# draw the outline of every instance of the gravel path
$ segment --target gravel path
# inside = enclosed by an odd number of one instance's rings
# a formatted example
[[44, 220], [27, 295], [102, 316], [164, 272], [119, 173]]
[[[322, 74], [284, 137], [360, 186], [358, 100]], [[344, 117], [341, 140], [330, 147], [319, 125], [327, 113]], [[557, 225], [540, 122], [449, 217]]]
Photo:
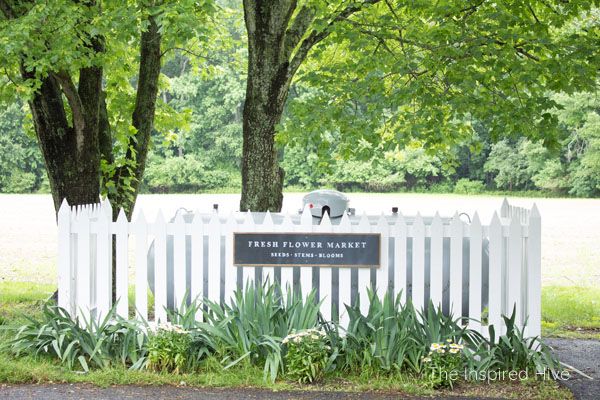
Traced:
[[[102, 400], [125, 399], [140, 399], [156, 400], [160, 399], [179, 400], [232, 400], [236, 399], [293, 400], [323, 400], [327, 399], [344, 400], [424, 400], [433, 398], [411, 397], [401, 397], [397, 394], [391, 393], [356, 393], [307, 391], [303, 392], [291, 391], [274, 392], [265, 390], [251, 389], [217, 389], [187, 388], [167, 386], [119, 386], [104, 388], [100, 388], [90, 385], [45, 384], [41, 385], [6, 385], [0, 386], [0, 399], [7, 400], [43, 400], [72, 400], [87, 399]], [[472, 397], [441, 397], [435, 399], [446, 400], [478, 400]]]
[[552, 347], [561, 362], [566, 363], [594, 379], [591, 380], [575, 372], [571, 373], [570, 379], [561, 382], [573, 392], [576, 400], [596, 400], [600, 399], [600, 341], [549, 338], [544, 341]]

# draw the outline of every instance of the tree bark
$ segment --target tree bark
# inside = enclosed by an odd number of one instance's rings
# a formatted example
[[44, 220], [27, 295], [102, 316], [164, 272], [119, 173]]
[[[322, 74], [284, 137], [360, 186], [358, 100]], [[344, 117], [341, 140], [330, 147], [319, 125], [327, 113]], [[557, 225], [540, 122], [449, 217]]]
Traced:
[[[134, 111], [132, 117], [132, 124], [137, 130], [135, 137], [130, 138], [127, 159], [135, 161], [133, 168], [126, 166], [119, 168], [114, 178], [116, 186], [129, 191], [127, 194], [121, 191], [117, 194], [116, 203], [123, 207], [127, 216], [131, 217], [144, 171], [153, 127], [158, 90], [158, 84], [161, 67], [161, 35], [159, 31], [159, 26], [154, 17], [149, 16], [147, 30], [141, 33], [139, 76]], [[123, 185], [123, 181], [129, 182]]]
[[365, 0], [361, 2], [352, 2], [326, 18], [327, 22], [326, 27], [320, 30], [313, 30], [307, 35], [311, 25], [315, 19], [315, 10], [307, 5], [297, 10], [297, 0], [243, 0], [244, 15], [248, 38], [248, 68], [246, 96], [243, 112], [243, 142], [241, 211], [280, 211], [282, 207], [284, 170], [279, 166], [275, 141], [276, 126], [280, 123], [292, 79], [298, 69], [314, 45], [326, 38], [331, 32], [331, 28], [340, 21], [345, 20], [364, 6], [376, 3], [381, 0]]
[[289, 60], [284, 51], [286, 29], [290, 18], [296, 6], [295, 1], [285, 0], [276, 1], [254, 0], [244, 0], [245, 20], [248, 33], [248, 70], [246, 96], [243, 112], [242, 195], [240, 206], [240, 210], [265, 211], [280, 211], [282, 203], [283, 171], [279, 166], [275, 141], [276, 125], [280, 122], [290, 82], [289, 69]]

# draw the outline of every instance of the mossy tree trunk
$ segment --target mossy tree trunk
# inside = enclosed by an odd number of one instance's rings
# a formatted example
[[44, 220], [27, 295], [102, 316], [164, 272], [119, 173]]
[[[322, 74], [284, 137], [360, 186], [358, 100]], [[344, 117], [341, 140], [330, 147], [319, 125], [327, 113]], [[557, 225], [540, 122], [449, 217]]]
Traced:
[[280, 123], [289, 90], [293, 77], [313, 46], [327, 37], [335, 24], [347, 18], [365, 5], [375, 3], [380, 0], [366, 0], [361, 3], [351, 3], [332, 15], [319, 17], [326, 21], [325, 28], [317, 30], [311, 27], [317, 17], [316, 12], [309, 4], [299, 7], [297, 0], [243, 0], [245, 23], [248, 36], [248, 69], [246, 95], [243, 116], [242, 196], [239, 210], [266, 211], [280, 211], [283, 198], [282, 194], [284, 171], [279, 166], [275, 141], [276, 126]]

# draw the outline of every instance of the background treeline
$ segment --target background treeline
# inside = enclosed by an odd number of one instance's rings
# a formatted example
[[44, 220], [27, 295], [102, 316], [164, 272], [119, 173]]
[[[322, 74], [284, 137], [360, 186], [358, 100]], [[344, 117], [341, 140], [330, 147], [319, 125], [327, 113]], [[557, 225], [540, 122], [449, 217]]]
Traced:
[[[307, 190], [324, 186], [346, 191], [423, 191], [473, 193], [488, 191], [541, 191], [545, 194], [600, 197], [600, 93], [555, 93], [552, 98], [557, 104], [551, 117], [559, 120], [559, 132], [540, 132], [534, 135], [542, 140], [528, 139], [524, 135], [494, 136], [491, 128], [479, 120], [458, 121], [456, 131], [434, 148], [419, 140], [420, 121], [406, 120], [403, 126], [386, 126], [386, 98], [359, 85], [334, 75], [321, 74], [316, 80], [314, 71], [318, 67], [308, 64], [291, 87], [283, 120], [278, 130], [281, 164], [285, 171], [284, 185], [289, 189]], [[247, 51], [242, 15], [232, 14], [222, 17], [221, 31], [209, 45], [177, 51], [162, 67], [168, 81], [162, 82], [161, 101], [177, 112], [173, 132], [155, 131], [142, 189], [151, 193], [200, 192], [210, 190], [239, 191], [241, 186], [242, 116], [245, 88]], [[0, 107], [0, 192], [9, 193], [49, 192], [42, 158], [37, 146], [26, 104], [14, 102]], [[385, 136], [394, 132], [412, 132], [401, 141]], [[369, 71], [364, 78], [377, 80], [377, 71]], [[327, 68], [327, 57], [320, 57], [319, 69]]]
[[[348, 158], [338, 153], [340, 138], [328, 132], [329, 152], [322, 154], [322, 145], [291, 142], [285, 145], [281, 155], [286, 172], [285, 183], [287, 187], [305, 190], [321, 187], [331, 187], [347, 191], [379, 191], [384, 192], [414, 190], [465, 193], [479, 193], [488, 190], [516, 191], [537, 190], [555, 194], [591, 197], [600, 196], [600, 97], [596, 94], [555, 95], [562, 108], [555, 111], [561, 123], [562, 133], [559, 142], [549, 147], [540, 141], [518, 138], [495, 141], [489, 135], [484, 125], [474, 123], [476, 135], [464, 143], [436, 152], [428, 151], [416, 142], [400, 148], [373, 148], [368, 157]], [[145, 191], [153, 193], [198, 192], [209, 190], [237, 190], [240, 186], [240, 162], [242, 146], [241, 115], [244, 93], [244, 83], [239, 75], [226, 71], [200, 76], [191, 71], [183, 71], [179, 76], [172, 76], [168, 102], [188, 114], [189, 126], [185, 132], [179, 132], [166, 141], [163, 134], [156, 133], [153, 151], [146, 171], [144, 183]], [[15, 103], [0, 109], [0, 191], [7, 193], [45, 192], [49, 190], [41, 157], [23, 104]]]

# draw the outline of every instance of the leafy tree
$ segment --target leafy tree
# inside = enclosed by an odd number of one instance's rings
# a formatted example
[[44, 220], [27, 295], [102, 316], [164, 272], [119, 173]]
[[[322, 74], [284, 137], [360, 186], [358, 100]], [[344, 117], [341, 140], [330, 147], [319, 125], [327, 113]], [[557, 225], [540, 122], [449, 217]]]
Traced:
[[[559, 134], [557, 119], [550, 111], [557, 105], [550, 96], [552, 91], [592, 90], [598, 73], [597, 66], [599, 62], [597, 16], [589, 11], [595, 1], [568, 2], [554, 1], [480, 2], [410, 2], [382, 1], [366, 8], [367, 2], [328, 2], [329, 9], [319, 8], [312, 2], [303, 3], [290, 11], [290, 18], [301, 16], [301, 10], [312, 9], [319, 16], [326, 15], [330, 18], [316, 18], [304, 37], [324, 37], [299, 70], [297, 80], [315, 89], [311, 94], [289, 104], [289, 117], [278, 132], [279, 143], [294, 141], [300, 145], [329, 147], [327, 136], [337, 132], [345, 138], [335, 152], [344, 156], [369, 158], [382, 146], [404, 146], [416, 139], [432, 152], [447, 151], [449, 146], [463, 143], [472, 136], [474, 122], [484, 125], [494, 140], [525, 135], [537, 139], [543, 137], [545, 145], [556, 145]], [[245, 147], [261, 146], [273, 153], [269, 134], [251, 134], [256, 119], [265, 120], [258, 111], [248, 110], [245, 120]], [[274, 186], [244, 177], [246, 197], [278, 199]], [[261, 47], [278, 48], [267, 44], [267, 34], [252, 33], [251, 17], [256, 10], [246, 8], [250, 46], [253, 34]], [[268, 30], [282, 42], [290, 33], [288, 19], [274, 25]], [[264, 57], [258, 60], [249, 59], [249, 79], [252, 66], [268, 64], [273, 72], [288, 65], [286, 59], [277, 64]], [[274, 110], [277, 97], [264, 95], [262, 110]], [[267, 169], [276, 164], [274, 157], [256, 149]], [[361, 10], [339, 18], [331, 10], [343, 12], [345, 6]], [[279, 174], [270, 169], [263, 174], [266, 181], [276, 182]], [[268, 79], [260, 87], [269, 88]], [[267, 116], [275, 120], [276, 112]]]
[[161, 63], [164, 55], [184, 41], [198, 34], [197, 29], [202, 29], [206, 16], [213, 8], [210, 0], [200, 1], [149, 0], [114, 2], [60, 0], [49, 2], [0, 0], [0, 61], [6, 74], [2, 80], [1, 95], [22, 97], [28, 101], [38, 142], [43, 154], [56, 210], [65, 197], [72, 205], [97, 202], [101, 191], [131, 214], [145, 166], [152, 129], [157, 128], [172, 128], [177, 120], [168, 118], [170, 113], [158, 102], [158, 115], [168, 117], [155, 121], [160, 80]]

